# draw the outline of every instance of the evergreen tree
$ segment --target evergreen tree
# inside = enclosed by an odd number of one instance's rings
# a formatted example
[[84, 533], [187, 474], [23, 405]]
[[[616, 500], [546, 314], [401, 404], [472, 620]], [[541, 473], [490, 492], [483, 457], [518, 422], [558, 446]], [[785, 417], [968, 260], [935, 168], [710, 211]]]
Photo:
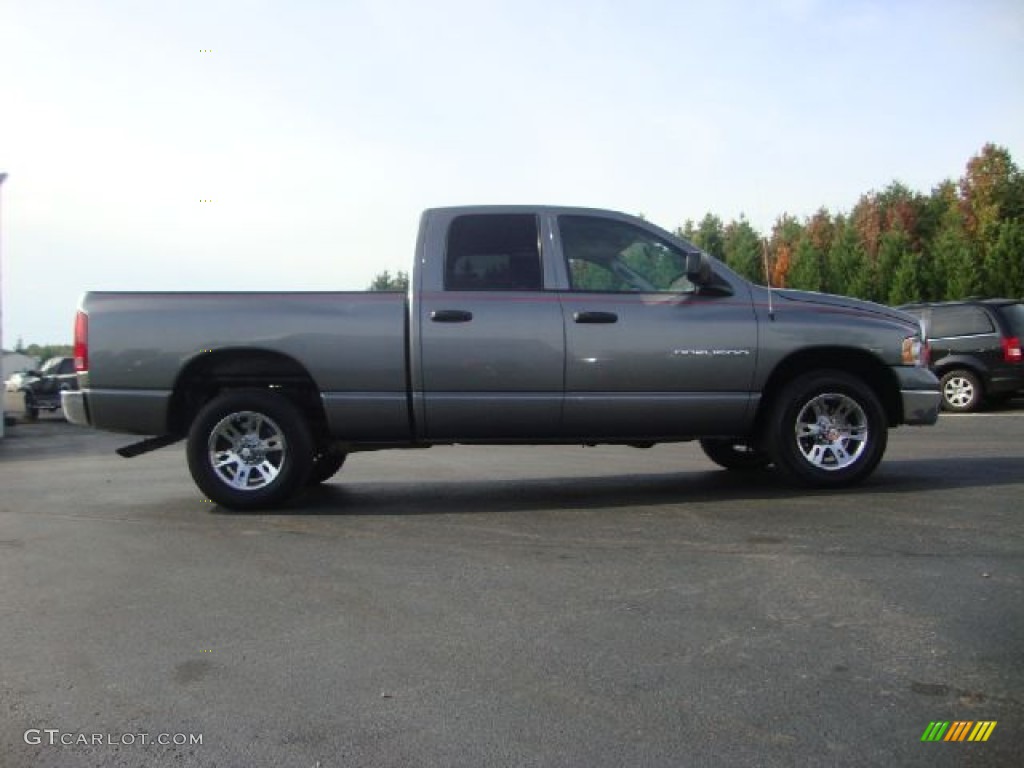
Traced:
[[765, 283], [763, 266], [761, 237], [742, 214], [739, 219], [731, 222], [725, 228], [723, 244], [724, 260], [736, 272], [755, 283]]
[[816, 248], [806, 231], [797, 244], [794, 255], [794, 262], [789, 272], [788, 283], [790, 287], [806, 290], [817, 291], [823, 291], [825, 280], [824, 272], [825, 268], [825, 254]]
[[986, 255], [984, 266], [984, 293], [991, 297], [1024, 298], [1024, 219], [1008, 219], [1000, 222], [997, 228], [997, 235], [994, 243]]
[[933, 251], [933, 257], [945, 281], [941, 300], [957, 300], [978, 294], [980, 285], [980, 277], [977, 260], [970, 242], [963, 228], [956, 220], [945, 222], [936, 239]]
[[403, 271], [399, 271], [393, 276], [386, 270], [375, 276], [368, 289], [371, 291], [402, 291], [407, 290], [409, 283], [409, 274]]
[[908, 250], [903, 250], [888, 294], [888, 304], [896, 306], [921, 300], [920, 277], [920, 255]]
[[910, 252], [908, 236], [898, 223], [895, 228], [885, 233], [881, 238], [876, 269], [878, 284], [877, 299], [891, 303], [890, 298], [897, 270], [903, 264], [905, 255]]
[[699, 247], [715, 258], [723, 259], [725, 254], [724, 247], [725, 234], [723, 224], [720, 218], [708, 212], [698, 226], [692, 241]]
[[869, 262], [856, 230], [848, 220], [838, 216], [836, 223], [836, 233], [827, 256], [828, 272], [833, 282], [829, 289], [834, 292], [846, 295], [865, 297], [870, 288]]

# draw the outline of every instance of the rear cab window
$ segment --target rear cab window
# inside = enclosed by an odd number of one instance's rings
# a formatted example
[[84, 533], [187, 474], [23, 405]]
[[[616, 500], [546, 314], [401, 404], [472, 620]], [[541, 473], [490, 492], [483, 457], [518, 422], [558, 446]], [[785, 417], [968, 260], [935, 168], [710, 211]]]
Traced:
[[454, 219], [449, 228], [446, 249], [444, 272], [444, 288], [448, 291], [540, 291], [544, 289], [537, 215], [530, 214], [466, 214]]

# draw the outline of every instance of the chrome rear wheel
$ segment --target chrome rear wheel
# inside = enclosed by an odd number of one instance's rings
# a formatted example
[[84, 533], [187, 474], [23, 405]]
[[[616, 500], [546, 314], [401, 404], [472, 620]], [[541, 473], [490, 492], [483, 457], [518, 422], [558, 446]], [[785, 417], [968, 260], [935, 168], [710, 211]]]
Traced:
[[313, 462], [313, 442], [309, 426], [303, 413], [284, 394], [262, 389], [244, 389], [224, 392], [210, 401], [201, 409], [193, 422], [188, 436], [187, 455], [190, 472], [197, 485], [211, 500], [229, 509], [243, 510], [264, 508], [283, 503], [307, 482]]

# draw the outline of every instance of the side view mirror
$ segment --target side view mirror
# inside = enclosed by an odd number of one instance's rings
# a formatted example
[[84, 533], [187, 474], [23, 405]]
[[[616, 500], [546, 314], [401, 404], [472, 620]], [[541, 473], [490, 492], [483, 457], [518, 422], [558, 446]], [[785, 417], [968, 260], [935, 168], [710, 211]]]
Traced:
[[707, 255], [701, 251], [694, 253], [687, 253], [686, 264], [686, 276], [689, 281], [695, 285], [700, 286], [704, 286], [710, 283], [712, 279], [712, 270], [711, 263]]

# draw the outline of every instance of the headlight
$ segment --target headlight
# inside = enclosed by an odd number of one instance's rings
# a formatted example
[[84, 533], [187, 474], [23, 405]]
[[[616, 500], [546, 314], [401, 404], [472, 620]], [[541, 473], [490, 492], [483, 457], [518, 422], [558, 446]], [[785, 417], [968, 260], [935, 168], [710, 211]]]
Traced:
[[922, 367], [928, 367], [930, 360], [930, 348], [928, 343], [918, 336], [911, 336], [903, 339], [901, 356], [903, 365]]

